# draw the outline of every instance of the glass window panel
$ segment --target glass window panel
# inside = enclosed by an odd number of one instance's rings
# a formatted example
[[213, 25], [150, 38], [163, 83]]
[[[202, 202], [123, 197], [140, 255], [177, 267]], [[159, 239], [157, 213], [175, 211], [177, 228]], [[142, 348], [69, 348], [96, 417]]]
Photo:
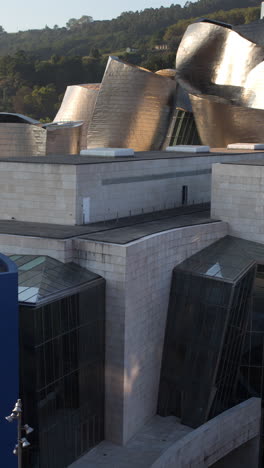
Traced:
[[[31, 319], [27, 320], [27, 329], [23, 324], [22, 330], [25, 334], [23, 343], [28, 347], [27, 336], [27, 330], [30, 326], [34, 328], [36, 343], [42, 342], [43, 346], [35, 346], [35, 362], [37, 369], [38, 381], [35, 390], [32, 394], [32, 399], [36, 397], [37, 411], [37, 422], [33, 427], [41, 427], [38, 431], [40, 442], [35, 444], [33, 448], [40, 456], [44, 466], [55, 466], [59, 468], [70, 465], [84, 450], [88, 450], [103, 439], [104, 435], [104, 299], [104, 282], [81, 292], [82, 301], [77, 294], [37, 308], [23, 307], [24, 312], [28, 309], [32, 311]], [[83, 307], [82, 316], [83, 323], [80, 323], [79, 307]], [[89, 422], [91, 420], [91, 435], [88, 434]], [[84, 432], [81, 444], [82, 429]]]
[[[60, 294], [64, 291], [66, 296], [70, 288], [77, 288], [98, 278], [101, 278], [99, 276], [73, 263], [69, 263], [65, 264], [57, 260], [45, 256], [15, 255], [9, 255], [17, 265], [19, 272], [19, 284], [20, 292], [24, 294], [19, 297], [19, 301], [33, 303], [41, 300], [43, 304], [45, 300], [49, 301], [49, 296], [53, 295]], [[28, 296], [25, 294], [26, 288], [31, 289]]]
[[30, 270], [35, 267], [45, 262], [45, 257], [38, 257], [33, 260], [32, 260], [27, 263], [26, 263], [19, 267], [19, 269], [25, 271]]
[[23, 291], [24, 292], [19, 293], [19, 302], [27, 302], [34, 303], [37, 301], [38, 295], [38, 288], [32, 287], [33, 288], [28, 288]]

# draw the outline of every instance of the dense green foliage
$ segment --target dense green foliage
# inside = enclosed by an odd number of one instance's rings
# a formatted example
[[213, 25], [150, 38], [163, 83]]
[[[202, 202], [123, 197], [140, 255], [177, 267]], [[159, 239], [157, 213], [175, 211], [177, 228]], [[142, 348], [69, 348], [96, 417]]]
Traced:
[[145, 47], [162, 38], [166, 28], [180, 21], [195, 17], [204, 16], [220, 10], [228, 10], [260, 5], [260, 0], [200, 0], [196, 2], [187, 2], [184, 7], [172, 4], [169, 8], [148, 8], [143, 11], [125, 12], [115, 19], [106, 21], [92, 21], [92, 17], [84, 16], [78, 20], [70, 19], [64, 28], [59, 28], [56, 24], [53, 29], [47, 27], [42, 30], [32, 30], [15, 33], [1, 33], [0, 50], [0, 55], [12, 54], [21, 49], [31, 52], [36, 52], [41, 59], [48, 59], [52, 54], [63, 55], [87, 55], [93, 46], [100, 49], [104, 54], [127, 47]]
[[[212, 19], [234, 25], [247, 24], [259, 19], [260, 12], [258, 7], [250, 7], [252, 8], [238, 9], [234, 9], [227, 11], [222, 10], [206, 15], [207, 19]], [[192, 17], [192, 18], [181, 20], [174, 25], [167, 28], [163, 38], [165, 42], [169, 45], [171, 49], [180, 42], [182, 36], [184, 32], [189, 25], [195, 21], [199, 19], [199, 17]]]
[[[47, 27], [42, 30], [32, 30], [8, 34], [0, 26], [0, 111], [19, 112], [36, 118], [53, 119], [67, 85], [85, 82], [101, 82], [108, 54], [112, 53], [131, 63], [137, 64], [155, 71], [162, 68], [174, 67], [175, 53], [183, 33], [188, 25], [196, 19], [203, 16], [234, 24], [248, 23], [259, 18], [259, 0], [200, 0], [196, 2], [187, 2], [184, 7], [172, 4], [169, 8], [150, 8], [140, 12], [124, 12], [118, 18], [107, 21], [93, 21], [91, 17], [85, 15], [78, 19], [71, 18], [62, 29], [56, 25], [51, 29]], [[164, 43], [169, 46], [169, 50], [160, 52], [154, 50], [155, 45]], [[127, 47], [137, 50], [132, 53], [125, 52]]]

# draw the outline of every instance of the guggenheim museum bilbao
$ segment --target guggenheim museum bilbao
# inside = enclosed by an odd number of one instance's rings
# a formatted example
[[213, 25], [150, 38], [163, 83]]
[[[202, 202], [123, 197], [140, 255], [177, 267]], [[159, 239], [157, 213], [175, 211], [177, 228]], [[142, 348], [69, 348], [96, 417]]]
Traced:
[[[175, 68], [154, 73], [110, 57], [101, 83], [69, 86], [53, 123], [45, 124], [17, 114], [0, 113], [0, 251], [1, 325], [0, 330], [1, 396], [0, 425], [1, 467], [38, 468], [255, 468], [262, 466], [263, 443], [261, 421], [262, 398], [264, 393], [264, 19], [247, 26], [235, 27], [202, 19], [188, 27], [178, 50]], [[22, 405], [14, 406], [19, 397]]]

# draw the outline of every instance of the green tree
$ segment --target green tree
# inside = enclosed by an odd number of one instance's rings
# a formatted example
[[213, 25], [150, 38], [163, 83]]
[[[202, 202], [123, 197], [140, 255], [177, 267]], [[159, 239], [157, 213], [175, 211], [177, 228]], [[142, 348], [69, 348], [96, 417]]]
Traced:
[[41, 118], [54, 117], [56, 112], [57, 93], [54, 84], [48, 84], [50, 85], [39, 87], [35, 86], [31, 94], [25, 95], [24, 99], [25, 107], [27, 114], [31, 116], [39, 119]]
[[101, 55], [98, 48], [94, 47], [92, 47], [89, 55], [94, 58], [97, 59], [99, 59]]

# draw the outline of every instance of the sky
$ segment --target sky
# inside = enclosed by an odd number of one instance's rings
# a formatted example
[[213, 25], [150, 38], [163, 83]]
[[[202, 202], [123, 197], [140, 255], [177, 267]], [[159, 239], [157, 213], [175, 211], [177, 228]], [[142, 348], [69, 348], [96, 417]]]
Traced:
[[111, 19], [116, 17], [125, 11], [132, 11], [143, 10], [146, 8], [158, 8], [161, 6], [167, 7], [172, 4], [179, 4], [183, 7], [187, 0], [115, 0], [94, 0], [89, 2], [88, 0], [46, 0], [42, 1], [30, 0], [13, 0], [5, 1], [1, 5], [1, 10], [0, 25], [8, 32], [15, 32], [30, 29], [38, 29], [43, 28], [47, 25], [52, 28], [56, 24], [60, 27], [65, 26], [66, 22], [71, 18], [79, 18], [84, 15], [92, 16], [94, 20]]

